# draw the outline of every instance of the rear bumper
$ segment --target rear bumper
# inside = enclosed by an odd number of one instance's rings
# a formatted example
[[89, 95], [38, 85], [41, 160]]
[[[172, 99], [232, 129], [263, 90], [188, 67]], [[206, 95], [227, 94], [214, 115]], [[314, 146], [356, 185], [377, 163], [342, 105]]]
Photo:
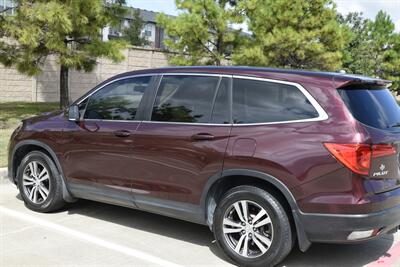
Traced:
[[[400, 224], [400, 205], [376, 212], [365, 214], [359, 214], [355, 215], [351, 214], [329, 214], [301, 213], [298, 216], [304, 228], [305, 235], [310, 242], [325, 243], [350, 243], [372, 239], [380, 235], [391, 231], [397, 228]], [[349, 239], [349, 235], [354, 232], [363, 231], [369, 231], [374, 230], [373, 234], [369, 237], [357, 239]]]

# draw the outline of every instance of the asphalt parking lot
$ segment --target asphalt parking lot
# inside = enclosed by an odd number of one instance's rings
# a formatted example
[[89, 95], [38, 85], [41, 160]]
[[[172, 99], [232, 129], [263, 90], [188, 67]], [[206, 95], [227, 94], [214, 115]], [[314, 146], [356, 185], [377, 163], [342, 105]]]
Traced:
[[[214, 241], [213, 236], [207, 227], [135, 210], [83, 200], [69, 206], [62, 211], [50, 214], [42, 214], [33, 212], [25, 208], [16, 188], [5, 179], [0, 179], [0, 266], [187, 266], [233, 266], [220, 251]], [[354, 245], [333, 245], [315, 244], [305, 253], [301, 253], [296, 247], [281, 266], [400, 266], [400, 234], [382, 236], [378, 239], [367, 243]]]

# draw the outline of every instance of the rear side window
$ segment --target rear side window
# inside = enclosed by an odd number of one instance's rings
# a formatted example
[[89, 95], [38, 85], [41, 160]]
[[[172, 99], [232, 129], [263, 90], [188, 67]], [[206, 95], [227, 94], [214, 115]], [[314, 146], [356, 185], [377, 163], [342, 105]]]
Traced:
[[387, 88], [364, 88], [353, 88], [351, 89], [339, 89], [338, 91], [349, 110], [357, 120], [369, 126], [381, 129], [386, 129], [396, 127], [400, 127], [400, 112], [398, 104], [393, 96]]
[[91, 96], [87, 105], [84, 117], [86, 119], [117, 120], [134, 120], [138, 108], [145, 91], [149, 84], [152, 76], [146, 76], [144, 77], [138, 77], [117, 81], [106, 86], [95, 93]]
[[264, 123], [273, 122], [292, 121], [315, 118], [319, 116], [319, 114], [307, 98], [297, 87], [290, 85], [255, 80], [243, 79], [234, 79], [233, 84], [233, 120], [235, 124], [252, 123]]
[[179, 75], [175, 76], [164, 76], [159, 87], [152, 113], [152, 121], [176, 122], [195, 123], [208, 123], [211, 117], [212, 105], [216, 91], [220, 78], [218, 77], [194, 76]]

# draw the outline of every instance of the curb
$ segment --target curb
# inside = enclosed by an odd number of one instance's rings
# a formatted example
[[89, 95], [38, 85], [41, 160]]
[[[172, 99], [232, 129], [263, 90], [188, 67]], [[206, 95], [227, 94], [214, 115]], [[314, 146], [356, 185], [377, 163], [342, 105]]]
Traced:
[[6, 167], [2, 168], [0, 168], [0, 179], [6, 179], [8, 176], [8, 171]]

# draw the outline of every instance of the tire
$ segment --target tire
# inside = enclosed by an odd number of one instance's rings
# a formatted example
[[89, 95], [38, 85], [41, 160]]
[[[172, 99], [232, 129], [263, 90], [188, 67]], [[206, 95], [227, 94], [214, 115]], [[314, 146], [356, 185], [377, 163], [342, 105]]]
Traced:
[[[213, 229], [216, 240], [219, 245], [226, 254], [235, 262], [240, 266], [258, 267], [259, 266], [274, 266], [283, 260], [290, 252], [293, 246], [293, 236], [289, 219], [283, 207], [275, 197], [266, 191], [253, 186], [238, 186], [228, 191], [219, 203], [214, 214]], [[247, 208], [248, 219], [243, 224], [244, 216], [243, 202]], [[243, 220], [240, 219], [236, 208], [239, 207]], [[239, 244], [241, 238], [243, 240], [238, 252], [235, 251]], [[248, 253], [245, 252], [245, 244], [248, 239]], [[264, 214], [260, 217], [256, 218], [258, 214]], [[270, 223], [265, 223], [269, 217]], [[232, 229], [233, 233], [229, 233]], [[263, 247], [264, 251], [260, 248]]]
[[[21, 196], [25, 204], [25, 206], [34, 211], [46, 213], [47, 212], [52, 212], [61, 209], [65, 204], [63, 197], [63, 181], [52, 159], [44, 153], [39, 151], [34, 151], [27, 154], [23, 159], [17, 170], [17, 177], [18, 187]], [[31, 171], [36, 169], [36, 177], [43, 175], [39, 178], [35, 178]], [[47, 173], [42, 173], [45, 167]], [[35, 199], [35, 190], [36, 192], [36, 202]], [[36, 190], [32, 188], [36, 186]], [[40, 179], [44, 181], [39, 182]]]

